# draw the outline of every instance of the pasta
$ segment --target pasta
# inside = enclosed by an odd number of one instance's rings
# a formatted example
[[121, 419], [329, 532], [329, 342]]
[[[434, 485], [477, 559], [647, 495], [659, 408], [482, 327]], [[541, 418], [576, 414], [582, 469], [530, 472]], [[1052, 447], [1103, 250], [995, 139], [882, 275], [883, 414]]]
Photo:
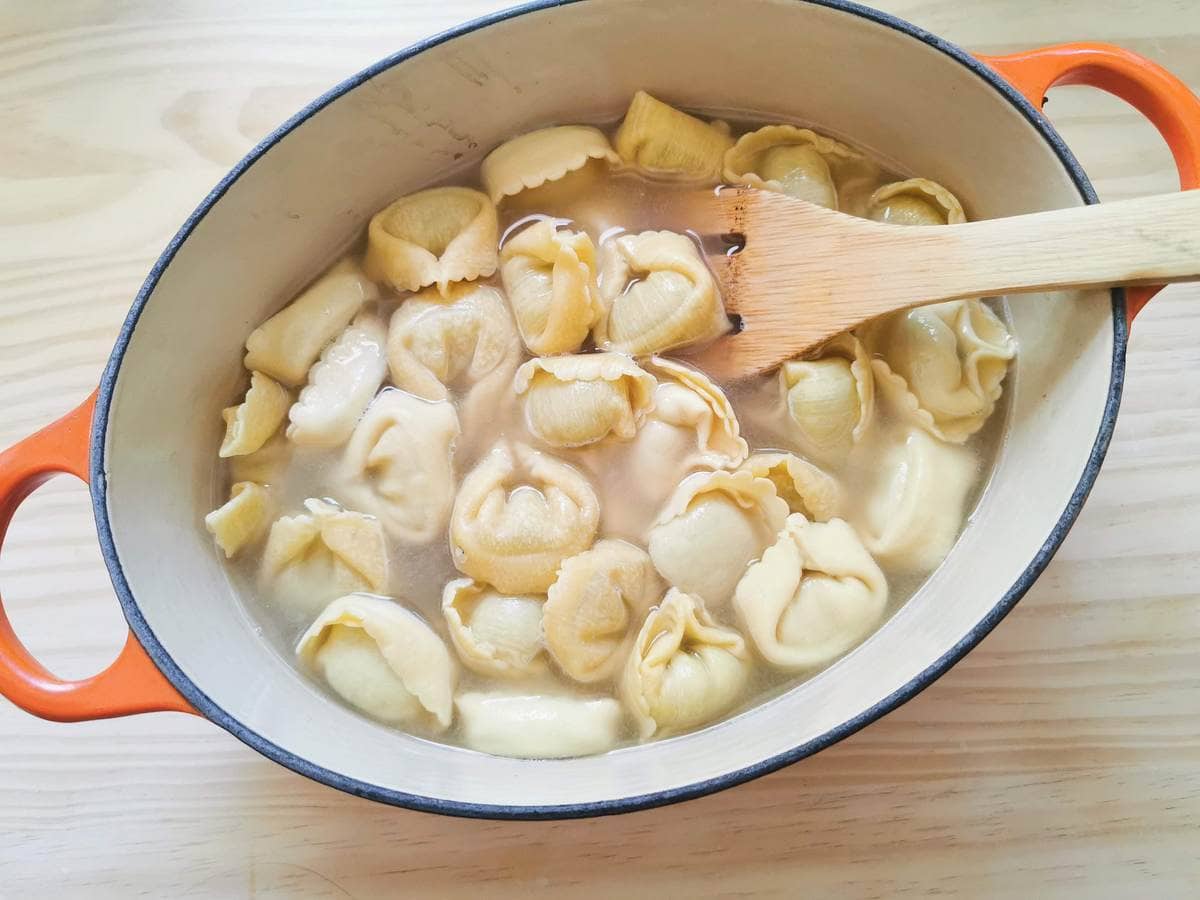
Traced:
[[246, 340], [245, 368], [259, 371], [290, 387], [299, 386], [326, 345], [340, 333], [360, 311], [365, 303], [378, 297], [378, 290], [352, 259], [345, 259], [334, 266], [284, 308], [253, 331]]
[[867, 547], [876, 559], [899, 571], [930, 571], [946, 556], [957, 537], [964, 518], [966, 497], [976, 475], [974, 461], [967, 452], [939, 440], [921, 429], [910, 428], [903, 440], [891, 445], [883, 454], [876, 483], [871, 487], [860, 527]]
[[673, 587], [657, 608], [650, 613], [638, 634], [622, 675], [620, 689], [627, 708], [633, 713], [642, 738], [673, 733], [710, 721], [733, 705], [745, 689], [750, 667], [744, 640], [737, 632], [717, 625], [699, 600]]
[[878, 167], [858, 152], [839, 142], [809, 130], [789, 125], [769, 125], [742, 136], [724, 156], [723, 175], [726, 182], [779, 192], [831, 209], [853, 209], [868, 185], [877, 177]]
[[579, 125], [567, 125], [544, 128], [518, 136], [500, 145], [483, 160], [480, 173], [483, 184], [493, 203], [499, 203], [502, 199], [556, 180], [583, 167], [593, 159], [615, 164], [620, 160], [610, 145], [607, 137], [597, 128]]
[[823, 522], [837, 516], [842, 505], [841, 488], [837, 480], [813, 464], [791, 453], [757, 453], [750, 457], [739, 469], [758, 477], [766, 478], [774, 484], [777, 495], [786, 502], [791, 513], [801, 513], [817, 522]]
[[734, 144], [728, 126], [721, 122], [707, 123], [661, 102], [644, 91], [637, 91], [615, 136], [616, 151], [623, 160], [655, 174], [671, 174], [687, 179], [714, 183], [720, 179], [725, 152]]
[[[386, 726], [472, 751], [529, 759], [570, 758], [701, 729], [787, 691], [853, 651], [827, 678], [873, 666], [884, 645], [868, 639], [951, 551], [1002, 437], [1000, 407], [1017, 340], [996, 310], [978, 299], [928, 305], [872, 321], [769, 373], [719, 381], [705, 373], [731, 321], [718, 273], [738, 273], [707, 258], [711, 228], [689, 219], [695, 195], [721, 184], [779, 192], [881, 224], [952, 224], [966, 220], [957, 198], [934, 180], [903, 177], [848, 143], [796, 125], [711, 123], [638, 91], [619, 125], [555, 125], [505, 140], [468, 174], [392, 201], [356, 237], [330, 225], [320, 233], [366, 251], [345, 256], [246, 339], [247, 390], [226, 408], [217, 479], [202, 521], [235, 589], [248, 585], [264, 635], [302, 634], [294, 663], [331, 698]], [[364, 727], [324, 705], [314, 724], [351, 748]], [[551, 768], [601, 772], [595, 764], [550, 763]]]
[[486, 194], [460, 187], [440, 187], [417, 192], [397, 200], [372, 218], [368, 228], [368, 247], [363, 266], [372, 279], [386, 282], [397, 290], [415, 291], [433, 284], [446, 297], [452, 283], [472, 280], [493, 274], [497, 267], [498, 222], [495, 208]]
[[578, 682], [590, 683], [609, 679], [625, 659], [642, 617], [662, 595], [664, 587], [648, 555], [638, 547], [620, 540], [602, 540], [589, 550], [564, 560], [549, 590], [542, 617], [546, 646], [552, 659], [566, 675]]
[[747, 565], [758, 557], [782, 527], [788, 514], [787, 504], [777, 496], [772, 481], [744, 472], [697, 472], [685, 478], [662, 510], [648, 538], [648, 551], [657, 569], [670, 584], [714, 606], [727, 603]]
[[548, 357], [530, 360], [517, 370], [514, 381], [514, 392], [525, 397], [526, 422], [531, 432], [542, 441], [554, 447], [576, 447], [594, 443], [611, 435], [624, 441], [634, 437], [639, 423], [650, 409], [654, 399], [655, 379], [627, 357], [616, 353], [598, 353], [575, 356]]
[[889, 224], [908, 225], [957, 224], [967, 221], [962, 206], [953, 194], [937, 183], [921, 178], [914, 178], [882, 186], [873, 192], [868, 202], [867, 217], [873, 220]]
[[451, 723], [455, 672], [453, 662], [440, 638], [413, 612], [389, 598], [357, 593], [331, 601], [301, 637], [296, 654], [347, 702], [379, 721], [409, 726], [420, 725], [432, 731], [444, 730]]
[[480, 751], [498, 755], [522, 758], [562, 758], [601, 753], [615, 746], [622, 717], [620, 704], [611, 698], [523, 693], [467, 692], [456, 697], [455, 704], [461, 724], [463, 739], [467, 746]]
[[869, 355], [861, 342], [852, 335], [843, 333], [826, 344], [817, 358], [787, 361], [780, 369], [780, 383], [793, 429], [793, 436], [803, 452], [825, 462], [842, 462], [853, 445], [863, 439], [871, 422], [874, 409], [874, 382]]
[[251, 373], [251, 383], [241, 404], [222, 410], [222, 416], [226, 425], [226, 433], [218, 453], [220, 457], [243, 456], [259, 450], [278, 430], [284, 419], [291, 404], [291, 396], [286, 389], [261, 372], [255, 371]]
[[791, 671], [822, 667], [860, 642], [878, 625], [887, 603], [888, 587], [883, 574], [863, 545], [855, 530], [841, 518], [822, 523], [809, 521], [801, 514], [790, 515], [776, 542], [764, 552], [760, 560], [751, 564], [736, 588], [733, 604], [743, 628], [762, 657], [778, 668]]
[[995, 408], [1009, 364], [1015, 353], [1015, 344], [1001, 320], [979, 300], [971, 299], [935, 304], [887, 316], [863, 328], [865, 346], [884, 357], [873, 361], [874, 380], [897, 406], [936, 436], [959, 444], [980, 429]]
[[544, 355], [573, 352], [579, 349], [600, 314], [600, 303], [597, 283], [595, 246], [585, 232], [557, 229], [553, 220], [541, 220], [526, 227], [507, 240], [501, 251], [500, 273], [523, 341], [531, 352]]
[[518, 443], [510, 447], [498, 444], [463, 481], [452, 511], [450, 534], [451, 550], [455, 565], [463, 573], [510, 593], [543, 593], [552, 585], [560, 562], [590, 546], [598, 528], [599, 504], [593, 489], [578, 471], [566, 464]]
[[227, 558], [231, 558], [247, 545], [255, 541], [265, 533], [270, 513], [270, 503], [268, 491], [262, 485], [247, 481], [233, 483], [228, 501], [205, 517], [205, 525]]
[[600, 257], [600, 286], [601, 312], [594, 329], [594, 338], [598, 346], [636, 356], [653, 354], [714, 338], [729, 328], [715, 282], [691, 240], [686, 236], [666, 231], [648, 231], [620, 236], [601, 244]]
[[389, 368], [394, 385], [427, 400], [447, 400], [450, 387], [470, 387], [514, 358], [519, 351], [519, 343], [508, 309], [500, 292], [486, 285], [465, 285], [450, 290], [444, 299], [435, 292], [424, 291], [404, 301], [391, 318], [387, 346]]
[[469, 668], [484, 675], [503, 677], [514, 677], [535, 674], [545, 668], [542, 635], [543, 605], [546, 597], [503, 594], [490, 587], [466, 578], [453, 580], [446, 585], [443, 595], [442, 609], [451, 639], [463, 663]]
[[290, 424], [287, 429], [287, 437], [296, 443], [318, 446], [340, 446], [346, 442], [358, 421], [383, 382], [387, 369], [385, 352], [386, 328], [376, 316], [362, 315], [327, 347], [309, 373], [307, 385], [301, 390], [289, 413]]
[[389, 568], [384, 535], [378, 520], [337, 506], [324, 500], [309, 498], [304, 504], [307, 512], [277, 519], [271, 527], [262, 558], [262, 577], [276, 603], [295, 614], [312, 615], [337, 596], [357, 592], [385, 593], [389, 579]]
[[343, 492], [361, 508], [377, 516], [392, 536], [409, 543], [427, 543], [444, 533], [454, 496], [454, 477], [451, 458], [453, 445], [461, 430], [454, 405], [446, 401], [427, 401], [393, 388], [377, 395], [354, 431], [343, 456], [342, 471], [346, 486]]

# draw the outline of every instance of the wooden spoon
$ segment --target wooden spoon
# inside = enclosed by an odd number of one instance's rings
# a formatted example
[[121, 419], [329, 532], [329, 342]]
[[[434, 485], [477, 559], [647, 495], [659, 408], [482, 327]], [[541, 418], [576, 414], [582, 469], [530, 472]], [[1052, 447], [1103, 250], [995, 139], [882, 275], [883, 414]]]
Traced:
[[723, 336], [688, 358], [713, 375], [730, 380], [762, 372], [811, 350], [835, 335], [883, 314], [950, 299], [1110, 285], [1149, 285], [1200, 279], [1200, 190], [945, 226], [901, 227], [853, 217], [777, 193], [744, 187], [692, 193], [678, 211], [689, 229], [703, 235], [721, 235], [731, 248], [728, 253], [715, 252], [707, 258], [719, 281], [725, 308], [742, 330]]

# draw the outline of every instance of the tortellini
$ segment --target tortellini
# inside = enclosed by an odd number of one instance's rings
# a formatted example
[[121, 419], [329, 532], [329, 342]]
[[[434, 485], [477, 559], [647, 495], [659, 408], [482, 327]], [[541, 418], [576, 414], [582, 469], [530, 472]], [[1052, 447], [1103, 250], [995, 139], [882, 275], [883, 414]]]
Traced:
[[623, 716], [620, 704], [610, 697], [582, 697], [558, 694], [471, 691], [459, 694], [455, 702], [464, 743], [473, 749], [496, 755], [521, 758], [562, 758], [601, 753], [616, 745]]
[[553, 220], [540, 220], [529, 225], [506, 241], [501, 251], [501, 275], [522, 339], [532, 353], [544, 355], [573, 352], [579, 349], [600, 314], [595, 247], [586, 232], [557, 228]]
[[810, 130], [790, 125], [769, 125], [742, 136], [724, 157], [723, 174], [727, 182], [783, 193], [831, 209], [853, 210], [878, 173], [878, 167], [852, 148]]
[[594, 159], [614, 164], [620, 161], [606, 137], [598, 128], [578, 124], [544, 128], [518, 136], [504, 143], [488, 154], [481, 166], [481, 179], [493, 203], [499, 203], [502, 199], [556, 180], [583, 167]]
[[469, 281], [494, 274], [497, 267], [498, 220], [494, 205], [487, 195], [464, 187], [439, 187], [420, 191], [397, 200], [371, 218], [368, 230], [368, 247], [364, 263], [367, 273], [376, 281], [385, 281], [399, 291], [415, 291], [434, 284], [444, 297], [453, 282]]
[[498, 369], [508, 360], [514, 360], [519, 351], [519, 341], [504, 298], [494, 287], [473, 284], [456, 287], [444, 298], [431, 291], [424, 291], [404, 301], [391, 318], [387, 348], [389, 367], [393, 383], [398, 387], [429, 400], [442, 400], [449, 397], [449, 387], [469, 387]]
[[869, 350], [883, 355], [874, 361], [875, 382], [892, 401], [936, 436], [960, 444], [984, 425], [1000, 396], [1008, 365], [1016, 353], [1015, 342], [1002, 322], [981, 300], [971, 299], [934, 304], [887, 316], [862, 328], [863, 341]]
[[544, 597], [505, 594], [465, 577], [449, 582], [443, 590], [442, 609], [452, 641], [466, 667], [484, 675], [514, 677], [535, 674], [545, 668], [542, 626]]
[[551, 657], [563, 672], [576, 681], [587, 684], [610, 678], [623, 662], [644, 615], [662, 596], [664, 586], [646, 552], [631, 544], [618, 540], [602, 540], [589, 550], [565, 560], [549, 590], [542, 616], [545, 643]]
[[874, 191], [868, 201], [867, 217], [878, 222], [902, 225], [958, 224], [967, 221], [962, 207], [956, 196], [937, 183], [923, 178], [915, 178], [885, 185]]
[[251, 373], [251, 383], [241, 404], [222, 410], [222, 416], [226, 425], [226, 432], [218, 453], [221, 458], [247, 455], [260, 449], [279, 429], [291, 404], [291, 395], [286, 389], [263, 373], [255, 371]]
[[227, 558], [232, 558], [244, 547], [260, 538], [266, 530], [270, 514], [270, 495], [264, 486], [250, 481], [233, 483], [228, 501], [205, 517], [205, 526], [212, 534]]
[[575, 356], [546, 357], [530, 360], [517, 370], [514, 381], [514, 390], [525, 397], [526, 422], [531, 432], [542, 441], [556, 447], [577, 447], [597, 442], [611, 435], [624, 441], [635, 436], [639, 424], [653, 404], [656, 382], [654, 377], [640, 368], [629, 357], [616, 353], [595, 353]]
[[749, 677], [750, 659], [743, 638], [735, 631], [717, 625], [702, 604], [695, 598], [673, 587], [646, 619], [636, 639], [622, 675], [620, 689], [627, 706], [632, 711], [642, 738], [675, 733], [710, 721], [728, 710], [742, 695]]
[[866, 546], [878, 560], [898, 570], [914, 572], [928, 572], [940, 563], [955, 542], [964, 519], [966, 497], [978, 474], [975, 460], [968, 451], [943, 442], [921, 429], [910, 428], [903, 440], [892, 444], [883, 454], [875, 484], [871, 487], [860, 527]]
[[265, 373], [285, 385], [294, 387], [300, 385], [326, 345], [345, 329], [367, 301], [376, 300], [379, 294], [377, 286], [367, 278], [353, 260], [345, 259], [334, 266], [283, 309], [254, 330], [246, 340], [245, 368]]
[[741, 436], [738, 419], [726, 394], [702, 372], [670, 359], [655, 357], [646, 367], [657, 379], [651, 416], [638, 435], [639, 452], [657, 459], [683, 459], [686, 465], [701, 465], [713, 468], [733, 468], [744, 462], [749, 452], [748, 444]]
[[839, 518], [822, 523], [809, 521], [801, 514], [792, 514], [774, 544], [765, 550], [760, 560], [752, 564], [737, 586], [733, 603], [743, 627], [760, 654], [775, 667], [789, 671], [813, 669], [827, 664], [863, 640], [879, 624], [887, 604], [888, 588], [885, 577], [851, 526]]
[[307, 513], [278, 518], [271, 527], [262, 559], [262, 577], [275, 601], [294, 614], [313, 616], [333, 598], [355, 592], [385, 593], [389, 579], [389, 563], [383, 531], [378, 520], [319, 499], [311, 498], [304, 503]]
[[456, 676], [454, 664], [443, 642], [420, 616], [387, 597], [356, 593], [332, 601], [305, 632], [298, 643], [297, 654], [342, 698], [374, 719], [391, 724], [424, 727], [434, 732], [449, 727]]
[[359, 419], [381, 386], [387, 371], [385, 326], [376, 316], [360, 317], [326, 348], [320, 359], [309, 372], [308, 381], [290, 410], [287, 437], [298, 444], [318, 446], [339, 446], [346, 442]]
[[715, 281], [699, 254], [696, 246], [688, 236], [666, 231], [648, 231], [637, 234], [625, 234], [602, 243], [600, 254], [600, 284], [601, 314], [593, 330], [597, 346], [637, 356], [653, 354], [717, 337], [729, 327]]
[[497, 445], [463, 480], [452, 510], [450, 532], [451, 553], [456, 567], [465, 574], [511, 594], [544, 593], [554, 581], [560, 562], [592, 545], [599, 523], [599, 505], [595, 492], [584, 476], [567, 464], [521, 444]]
[[661, 102], [644, 91], [637, 91], [615, 136], [615, 149], [623, 160], [655, 174], [671, 174], [681, 178], [715, 183], [720, 179], [725, 152], [734, 144], [727, 125], [722, 122], [707, 123]]
[[458, 417], [454, 405], [447, 401], [428, 401], [394, 388], [380, 393], [368, 408], [346, 447], [341, 466], [346, 496], [364, 510], [377, 516], [390, 534], [409, 543], [426, 543], [444, 534], [454, 495], [454, 477], [451, 457], [454, 443], [460, 432]]
[[740, 468], [755, 476], [769, 479], [774, 485], [778, 496], [785, 501], [792, 513], [802, 513], [814, 521], [823, 522], [838, 515], [842, 505], [841, 487], [836, 479], [810, 462], [791, 453], [765, 452], [751, 455]]
[[648, 551], [657, 569], [670, 584], [716, 607], [727, 602], [749, 563], [758, 558], [783, 526], [789, 511], [786, 502], [779, 498], [771, 481], [745, 472], [696, 472], [685, 478], [665, 505], [649, 535]]
[[780, 384], [795, 438], [803, 452], [823, 462], [834, 463], [843, 461], [853, 445], [863, 439], [872, 421], [875, 387], [870, 358], [862, 343], [854, 335], [842, 334], [827, 343], [817, 358], [793, 360], [784, 363], [780, 371]]

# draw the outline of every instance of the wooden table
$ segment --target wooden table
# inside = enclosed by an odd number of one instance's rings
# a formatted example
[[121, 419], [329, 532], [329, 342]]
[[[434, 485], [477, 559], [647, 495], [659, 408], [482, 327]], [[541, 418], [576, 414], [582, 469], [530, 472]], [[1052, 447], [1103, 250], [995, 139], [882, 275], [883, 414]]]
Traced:
[[[1107, 463], [1079, 522], [1046, 574], [997, 631], [937, 684], [884, 720], [812, 759], [746, 786], [684, 805], [603, 820], [518, 824], [462, 821], [396, 810], [340, 794], [285, 771], [205, 721], [173, 713], [71, 726], [40, 722], [0, 700], [0, 897], [366, 897], [370, 896], [523, 897], [547, 887], [560, 897], [790, 896], [1193, 897], [1200, 895], [1200, 286], [1169, 288], [1139, 319], [1133, 333], [1123, 409]], [[8, 3], [0, 5], [0, 442], [4, 447], [68, 410], [94, 386], [131, 299], [164, 243], [208, 189], [261, 136], [325, 88], [399, 46], [503, 4], [486, 0], [326, 2]], [[114, 656], [125, 629], [99, 556], [84, 486], [59, 478], [21, 507], [0, 565], [7, 608], [23, 638], [61, 676], [90, 675]], [[1200, 87], [1200, 11], [1193, 0], [1093, 4], [1084, 0], [889, 0], [881, 5], [973, 50], [998, 52], [1073, 39], [1107, 39], [1143, 53]], [[1175, 189], [1177, 179], [1165, 147], [1146, 121], [1113, 99], [1081, 88], [1056, 90], [1048, 109], [1106, 199]]]

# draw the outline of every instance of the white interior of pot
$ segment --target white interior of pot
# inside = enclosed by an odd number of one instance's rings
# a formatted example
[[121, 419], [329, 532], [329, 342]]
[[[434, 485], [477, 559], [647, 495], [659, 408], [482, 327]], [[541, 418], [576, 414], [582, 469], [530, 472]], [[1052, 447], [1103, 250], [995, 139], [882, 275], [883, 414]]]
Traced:
[[212, 502], [211, 482], [223, 408], [233, 393], [245, 335], [318, 271], [379, 206], [479, 157], [503, 139], [539, 125], [617, 118], [635, 89], [645, 88], [677, 105], [809, 120], [948, 185], [979, 218], [1082, 203], [1079, 193], [1050, 147], [1007, 100], [964, 66], [912, 37], [846, 12], [796, 2], [684, 0], [656, 3], [581, 3], [520, 16], [443, 43], [378, 75], [310, 118], [251, 167], [206, 215], [169, 265], [141, 317], [118, 377], [107, 437], [108, 503], [116, 547], [137, 603], [166, 651], [208, 697], [251, 730], [307, 761], [384, 788], [460, 802], [529, 806], [603, 801], [678, 788], [744, 768], [820, 737], [887, 698], [964, 638], [1020, 577], [1067, 506], [1100, 426], [1110, 372], [1113, 336], [1108, 294], [1052, 301], [1030, 296], [1011, 303], [1021, 360], [1005, 386], [1013, 394], [1012, 425], [991, 484], [951, 556], [911, 601], [877, 634], [831, 669], [770, 703], [696, 734], [591, 758], [553, 762], [501, 759], [421, 741], [373, 724], [322, 695], [255, 635], [201, 521]]

